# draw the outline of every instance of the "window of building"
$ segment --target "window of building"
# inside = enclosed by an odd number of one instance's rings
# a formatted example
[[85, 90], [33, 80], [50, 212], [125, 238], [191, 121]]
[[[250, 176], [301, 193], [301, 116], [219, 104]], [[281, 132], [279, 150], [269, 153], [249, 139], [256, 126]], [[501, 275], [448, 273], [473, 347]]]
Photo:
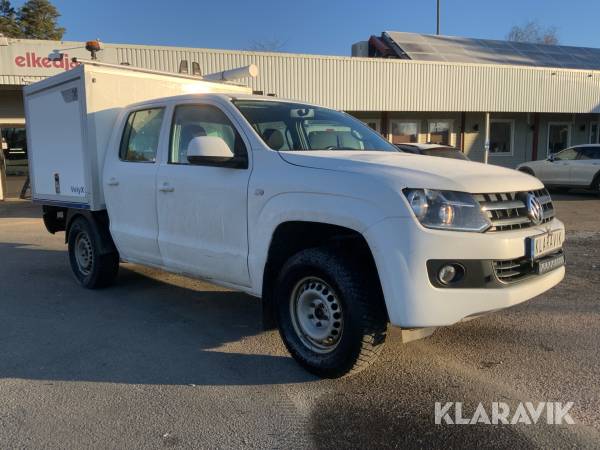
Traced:
[[26, 130], [24, 126], [3, 126], [1, 129], [1, 136], [5, 140], [7, 147], [4, 151], [6, 159], [13, 160], [27, 160], [27, 153]]
[[430, 120], [428, 123], [428, 142], [430, 143], [444, 145], [451, 145], [452, 121], [450, 120]]
[[390, 120], [391, 139], [392, 143], [396, 144], [405, 143], [417, 143], [419, 140], [419, 122], [411, 120]]
[[570, 145], [570, 140], [571, 128], [570, 123], [549, 123], [548, 128], [548, 137], [547, 154], [556, 153], [566, 148]]
[[598, 124], [597, 122], [593, 122], [589, 124], [591, 125], [590, 126], [589, 143], [594, 144], [599, 143]]
[[496, 119], [490, 122], [490, 153], [497, 155], [507, 155], [509, 156], [513, 154], [514, 126], [514, 121], [510, 120]]
[[176, 108], [171, 133], [171, 139], [169, 155], [169, 162], [175, 164], [188, 164], [187, 155], [188, 144], [195, 138], [201, 136], [210, 136], [219, 137], [224, 140], [232, 152], [237, 156], [242, 156], [246, 155], [246, 149], [241, 137], [225, 113], [215, 106], [209, 105], [181, 105]]
[[378, 132], [381, 132], [381, 123], [380, 119], [366, 119], [362, 121], [372, 129]]
[[156, 159], [161, 127], [164, 113], [164, 108], [154, 108], [131, 112], [126, 123], [121, 142], [120, 151], [120, 158], [125, 161], [138, 162], [154, 162]]

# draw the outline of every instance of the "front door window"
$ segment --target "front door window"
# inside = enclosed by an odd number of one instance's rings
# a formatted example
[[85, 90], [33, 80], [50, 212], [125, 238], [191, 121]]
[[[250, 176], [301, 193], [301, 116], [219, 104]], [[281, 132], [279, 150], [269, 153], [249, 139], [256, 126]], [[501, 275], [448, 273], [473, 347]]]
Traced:
[[570, 143], [570, 123], [550, 123], [548, 127], [548, 146], [547, 150], [548, 154], [556, 153], [568, 147]]

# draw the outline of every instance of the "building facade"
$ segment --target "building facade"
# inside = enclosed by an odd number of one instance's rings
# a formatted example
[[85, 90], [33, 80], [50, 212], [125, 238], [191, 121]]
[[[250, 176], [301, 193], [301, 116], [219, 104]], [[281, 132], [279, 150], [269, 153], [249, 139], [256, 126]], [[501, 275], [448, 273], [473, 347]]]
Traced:
[[[163, 71], [205, 74], [252, 64], [259, 66], [259, 77], [247, 81], [255, 92], [315, 103], [349, 112], [370, 125], [393, 142], [433, 142], [459, 147], [473, 160], [482, 161], [487, 148], [490, 163], [511, 167], [528, 160], [544, 158], [550, 153], [572, 145], [599, 141], [600, 115], [600, 65], [581, 68], [548, 61], [543, 65], [534, 60], [524, 65], [510, 58], [487, 61], [484, 54], [478, 58], [451, 58], [452, 52], [435, 60], [423, 52], [411, 54], [388, 43], [396, 55], [374, 55], [367, 42], [352, 47], [357, 56], [347, 57], [151, 46], [104, 44], [97, 57], [102, 63], [125, 64]], [[90, 58], [83, 42], [62, 42], [0, 38], [0, 128], [11, 149], [9, 157], [13, 162], [24, 156], [25, 135], [22, 86], [72, 68], [71, 57]], [[53, 61], [48, 56], [58, 51], [66, 55], [62, 61]], [[406, 39], [422, 36], [400, 33]], [[491, 123], [486, 134], [486, 117]]]

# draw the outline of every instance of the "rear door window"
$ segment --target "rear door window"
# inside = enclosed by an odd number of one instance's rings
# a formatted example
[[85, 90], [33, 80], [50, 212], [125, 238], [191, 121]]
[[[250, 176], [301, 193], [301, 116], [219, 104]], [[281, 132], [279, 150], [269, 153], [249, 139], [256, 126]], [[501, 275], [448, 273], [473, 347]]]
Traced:
[[164, 113], [164, 108], [153, 108], [135, 111], [129, 114], [123, 133], [120, 149], [120, 159], [124, 161], [135, 162], [155, 162], [159, 142], [160, 134]]
[[584, 160], [600, 160], [600, 147], [584, 147], [580, 149], [579, 150], [579, 159]]

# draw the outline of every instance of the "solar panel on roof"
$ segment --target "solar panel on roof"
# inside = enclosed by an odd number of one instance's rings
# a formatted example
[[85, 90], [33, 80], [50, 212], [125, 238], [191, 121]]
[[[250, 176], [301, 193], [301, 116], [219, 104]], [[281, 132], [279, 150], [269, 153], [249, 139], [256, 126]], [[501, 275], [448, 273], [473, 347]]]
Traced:
[[386, 37], [404, 52], [410, 59], [428, 61], [442, 61], [472, 63], [503, 64], [549, 67], [563, 67], [577, 69], [593, 69], [600, 70], [600, 49], [580, 47], [551, 45], [507, 41], [465, 38], [461, 37], [428, 35], [400, 32], [385, 32], [383, 37]]

